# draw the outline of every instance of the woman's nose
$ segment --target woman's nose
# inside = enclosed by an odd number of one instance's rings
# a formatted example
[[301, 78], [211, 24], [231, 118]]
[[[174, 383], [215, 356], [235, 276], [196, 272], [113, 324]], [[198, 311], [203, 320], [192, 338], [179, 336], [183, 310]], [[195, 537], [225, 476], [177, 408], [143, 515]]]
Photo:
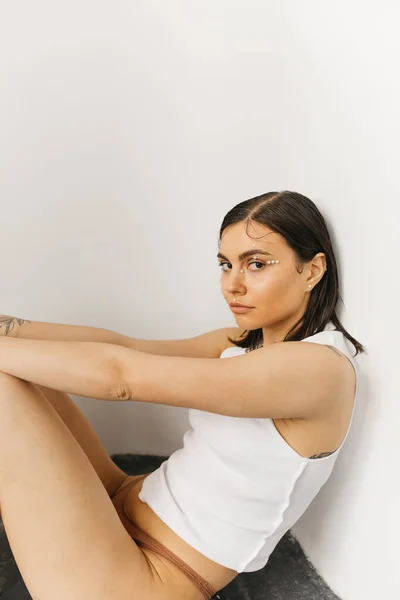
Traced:
[[229, 279], [229, 286], [228, 286], [230, 291], [235, 290], [236, 292], [237, 287], [241, 285], [242, 283], [244, 270], [242, 269], [236, 271], [234, 270], [231, 271], [231, 275]]

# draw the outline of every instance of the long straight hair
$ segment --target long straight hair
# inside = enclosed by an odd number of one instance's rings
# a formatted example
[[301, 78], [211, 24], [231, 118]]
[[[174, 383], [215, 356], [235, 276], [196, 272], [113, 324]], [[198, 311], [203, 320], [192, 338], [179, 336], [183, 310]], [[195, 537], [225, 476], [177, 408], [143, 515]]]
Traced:
[[[227, 228], [239, 222], [246, 222], [246, 230], [252, 221], [268, 227], [275, 232], [282, 235], [295, 254], [297, 272], [302, 273], [304, 264], [312, 260], [316, 254], [321, 252], [325, 254], [327, 270], [322, 278], [310, 293], [310, 299], [305, 313], [289, 331], [283, 341], [298, 341], [323, 331], [330, 320], [354, 346], [356, 350], [355, 356], [359, 353], [365, 352], [365, 347], [348, 333], [339, 320], [336, 311], [339, 300], [343, 303], [339, 290], [338, 269], [329, 233], [324, 218], [314, 203], [307, 197], [297, 192], [284, 190], [280, 192], [269, 192], [244, 201], [233, 207], [225, 216], [220, 228], [218, 246], [220, 244], [223, 233]], [[243, 339], [235, 340], [228, 338], [230, 342], [239, 347], [253, 350], [261, 346], [263, 342], [262, 328], [254, 330], [245, 330], [241, 336]]]

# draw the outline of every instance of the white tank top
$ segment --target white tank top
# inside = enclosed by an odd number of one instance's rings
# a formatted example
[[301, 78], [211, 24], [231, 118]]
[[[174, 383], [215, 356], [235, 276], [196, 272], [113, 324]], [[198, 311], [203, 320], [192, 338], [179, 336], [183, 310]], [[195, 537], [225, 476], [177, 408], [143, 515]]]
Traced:
[[[283, 439], [270, 418], [244, 418], [221, 415], [189, 408], [190, 429], [184, 434], [183, 445], [146, 478], [139, 496], [168, 526], [190, 545], [212, 560], [239, 573], [257, 571], [264, 567], [277, 543], [301, 516], [330, 476], [336, 460], [349, 432], [355, 407], [344, 440], [334, 453], [318, 459], [312, 459], [301, 456]], [[330, 321], [322, 332], [301, 340], [335, 346], [349, 358], [356, 372], [356, 397], [358, 389], [357, 366], [353, 357], [356, 349]], [[246, 349], [234, 346], [224, 350], [219, 358], [226, 358], [244, 353]]]

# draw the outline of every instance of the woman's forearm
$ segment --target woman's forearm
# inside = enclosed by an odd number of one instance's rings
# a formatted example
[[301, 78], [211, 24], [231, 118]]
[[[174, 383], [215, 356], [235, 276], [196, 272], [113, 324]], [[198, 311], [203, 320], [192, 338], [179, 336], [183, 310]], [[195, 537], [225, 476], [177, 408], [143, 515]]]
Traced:
[[113, 344], [119, 345], [120, 334], [106, 329], [87, 326], [81, 326], [35, 321], [31, 321], [7, 315], [0, 315], [0, 336], [39, 340], [97, 342]]
[[120, 399], [115, 395], [118, 390], [118, 384], [119, 370], [117, 366], [116, 351], [120, 347], [110, 344], [90, 342], [29, 340], [2, 336], [0, 340], [0, 371], [33, 383], [56, 390], [86, 397], [108, 400]]

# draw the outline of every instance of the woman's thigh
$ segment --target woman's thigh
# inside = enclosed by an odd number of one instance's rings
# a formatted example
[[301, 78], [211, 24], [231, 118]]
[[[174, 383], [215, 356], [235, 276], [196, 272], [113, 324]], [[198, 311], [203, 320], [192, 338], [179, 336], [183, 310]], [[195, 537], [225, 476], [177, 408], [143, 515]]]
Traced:
[[46, 397], [36, 385], [0, 372], [0, 501], [4, 525], [12, 552], [28, 591], [35, 600], [85, 600], [90, 597], [100, 600], [204, 600], [196, 588], [175, 568], [149, 551], [145, 553], [134, 541], [125, 528], [109, 496], [87, 456]]
[[0, 499], [3, 523], [12, 552], [28, 591], [35, 600], [80, 600], [91, 598], [98, 600], [131, 600], [136, 597], [145, 600], [172, 600], [172, 589], [168, 589], [156, 578], [147, 558], [129, 535], [121, 522], [112, 502], [88, 458], [46, 398], [35, 384], [0, 373]]
[[62, 392], [38, 385], [39, 390], [43, 393], [71, 432], [90, 461], [97, 474], [104, 486], [109, 496], [111, 496], [127, 477], [127, 474], [116, 465], [111, 458], [102, 443], [96, 431], [80, 408], [67, 393]]

